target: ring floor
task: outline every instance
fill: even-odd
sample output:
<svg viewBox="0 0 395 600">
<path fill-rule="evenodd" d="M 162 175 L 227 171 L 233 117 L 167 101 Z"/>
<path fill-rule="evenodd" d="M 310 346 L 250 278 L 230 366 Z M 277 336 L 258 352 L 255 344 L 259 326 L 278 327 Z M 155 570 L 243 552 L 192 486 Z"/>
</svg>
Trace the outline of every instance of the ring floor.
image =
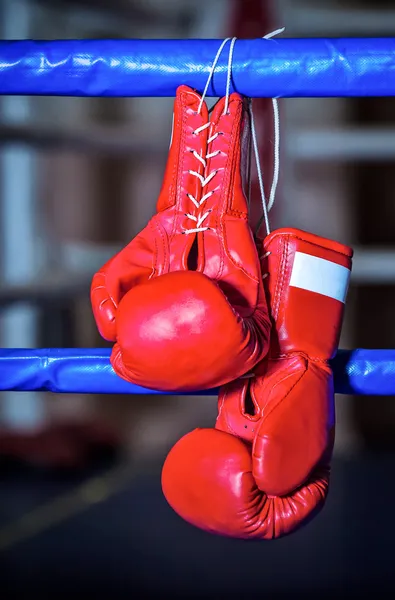
<svg viewBox="0 0 395 600">
<path fill-rule="evenodd" d="M 78 475 L 50 477 L 44 473 L 10 472 L 1 474 L 0 503 L 0 587 L 5 598 L 53 597 L 70 599 L 71 595 L 88 594 L 93 598 L 161 598 L 168 593 L 174 598 L 323 598 L 338 594 L 350 598 L 363 593 L 389 598 L 395 582 L 395 520 L 393 516 L 395 509 L 395 454 L 365 455 L 353 460 L 334 459 L 331 493 L 324 512 L 301 532 L 274 542 L 251 542 L 225 539 L 207 534 L 184 523 L 168 506 L 161 493 L 159 459 L 139 465 L 103 464 L 94 471 Z"/>
</svg>

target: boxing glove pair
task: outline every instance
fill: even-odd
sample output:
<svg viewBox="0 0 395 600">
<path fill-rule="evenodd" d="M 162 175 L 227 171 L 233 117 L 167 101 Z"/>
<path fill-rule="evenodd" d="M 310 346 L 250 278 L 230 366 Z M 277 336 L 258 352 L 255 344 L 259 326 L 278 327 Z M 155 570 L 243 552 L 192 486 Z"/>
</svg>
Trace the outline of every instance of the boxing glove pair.
<svg viewBox="0 0 395 600">
<path fill-rule="evenodd" d="M 310 520 L 324 505 L 328 491 L 335 427 L 334 386 L 330 361 L 338 346 L 351 267 L 352 250 L 338 243 L 294 229 L 273 231 L 264 241 L 261 253 L 263 270 L 269 275 L 264 279 L 272 325 L 269 355 L 246 377 L 240 378 L 222 387 L 219 394 L 217 419 L 214 429 L 196 429 L 181 439 L 167 456 L 162 473 L 162 486 L 165 497 L 174 510 L 189 523 L 213 533 L 239 538 L 272 539 L 291 533 Z"/>
<path fill-rule="evenodd" d="M 245 102 L 237 93 L 230 96 L 227 110 L 222 98 L 210 115 L 200 95 L 183 85 L 176 92 L 173 133 L 164 179 L 155 215 L 144 230 L 94 276 L 91 292 L 93 312 L 101 335 L 115 344 L 110 359 L 116 373 L 130 382 L 167 391 L 187 391 L 221 386 L 218 418 L 214 430 L 196 430 L 181 440 L 168 456 L 163 469 L 163 490 L 170 504 L 185 519 L 198 526 L 220 534 L 241 537 L 275 538 L 293 531 L 322 507 L 327 494 L 334 435 L 333 380 L 329 362 L 337 347 L 351 266 L 351 249 L 296 230 L 279 230 L 265 239 L 261 252 L 263 270 L 270 275 L 263 281 L 256 244 L 248 224 L 248 207 L 244 192 L 247 170 L 249 120 Z"/>
<path fill-rule="evenodd" d="M 93 278 L 91 292 L 93 313 L 100 333 L 108 341 L 115 342 L 111 356 L 112 367 L 119 376 L 135 384 L 165 391 L 186 391 L 207 389 L 225 384 L 252 369 L 268 352 L 270 324 L 256 245 L 248 223 L 248 208 L 244 188 L 246 182 L 250 134 L 249 117 L 246 100 L 236 93 L 219 100 L 210 115 L 201 95 L 184 85 L 177 89 L 174 107 L 173 133 L 163 183 L 157 203 L 157 212 L 144 229 L 119 253 L 105 264 Z"/>
</svg>

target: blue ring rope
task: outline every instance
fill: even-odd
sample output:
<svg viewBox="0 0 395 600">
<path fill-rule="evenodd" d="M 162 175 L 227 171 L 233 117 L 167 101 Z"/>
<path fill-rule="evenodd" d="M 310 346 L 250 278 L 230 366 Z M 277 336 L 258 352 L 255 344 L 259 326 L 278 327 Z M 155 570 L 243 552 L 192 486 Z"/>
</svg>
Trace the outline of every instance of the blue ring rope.
<svg viewBox="0 0 395 600">
<path fill-rule="evenodd" d="M 176 89 L 180 84 L 185 84 L 200 91 L 204 88 L 213 59 L 222 40 L 209 39 L 169 40 L 144 40 L 138 39 L 102 40 L 0 41 L 0 95 L 95 96 L 174 97 Z M 395 38 L 352 38 L 310 39 L 274 38 L 269 40 L 262 39 L 238 40 L 234 49 L 231 90 L 252 97 L 300 97 L 395 96 Z M 226 47 L 220 59 L 208 91 L 209 96 L 225 95 L 227 65 Z"/>
<path fill-rule="evenodd" d="M 0 390 L 24 391 L 39 390 L 61 393 L 124 394 L 163 394 L 164 392 L 146 389 L 126 382 L 115 374 L 109 361 L 111 349 L 67 348 L 58 349 L 0 349 Z M 357 350 L 339 350 L 332 362 L 335 381 L 335 391 L 340 394 L 371 395 L 395 395 L 395 350 L 355 349 Z M 217 390 L 192 392 L 198 395 L 209 395 L 216 394 Z"/>
</svg>

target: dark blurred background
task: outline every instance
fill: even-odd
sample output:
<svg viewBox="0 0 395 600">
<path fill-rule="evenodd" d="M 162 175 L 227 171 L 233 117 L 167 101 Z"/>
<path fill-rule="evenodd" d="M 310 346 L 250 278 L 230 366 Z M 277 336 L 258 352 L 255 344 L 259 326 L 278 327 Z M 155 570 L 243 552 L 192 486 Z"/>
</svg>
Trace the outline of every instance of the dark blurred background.
<svg viewBox="0 0 395 600">
<path fill-rule="evenodd" d="M 392 397 L 337 397 L 337 435 L 331 492 L 324 512 L 302 531 L 277 542 L 240 542 L 210 536 L 182 522 L 166 504 L 160 489 L 160 469 L 169 448 L 184 433 L 197 426 L 215 423 L 216 398 L 65 395 L 34 393 L 2 393 L 0 397 L 0 596 L 9 599 L 40 595 L 61 598 L 81 593 L 114 598 L 160 597 L 168 592 L 175 597 L 305 597 L 373 593 L 380 597 L 390 594 L 394 583 L 393 475 L 395 464 L 395 403 Z M 164 168 L 171 127 L 172 98 L 117 99 L 0 97 L 0 346 L 5 347 L 92 347 L 105 345 L 96 332 L 89 301 L 91 275 L 144 226 L 153 212 Z M 340 347 L 395 348 L 395 327 L 392 312 L 395 299 L 395 104 L 392 98 L 320 99 L 281 99 L 281 183 L 272 217 L 272 227 L 291 225 L 339 240 L 355 248 L 354 269 Z M 0 0 L 0 39 L 133 38 L 187 38 L 258 37 L 285 25 L 287 37 L 395 36 L 395 5 L 389 0 L 75 0 Z M 270 182 L 272 143 L 270 100 L 255 102 L 265 179 Z"/>
</svg>

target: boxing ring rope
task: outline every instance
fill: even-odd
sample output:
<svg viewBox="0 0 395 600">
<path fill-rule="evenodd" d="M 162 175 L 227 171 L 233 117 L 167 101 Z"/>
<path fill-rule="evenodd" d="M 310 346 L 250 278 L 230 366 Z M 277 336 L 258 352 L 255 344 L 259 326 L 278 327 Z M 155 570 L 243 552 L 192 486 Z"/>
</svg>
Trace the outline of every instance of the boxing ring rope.
<svg viewBox="0 0 395 600">
<path fill-rule="evenodd" d="M 0 41 L 0 95 L 20 95 L 144 97 L 173 97 L 181 82 L 202 92 L 214 56 L 222 40 L 76 40 L 54 41 Z M 231 90 L 252 97 L 342 97 L 395 96 L 395 38 L 295 39 L 270 39 L 238 40 L 234 49 Z M 128 383 L 117 376 L 110 365 L 110 349 L 0 349 L 0 390 L 21 391 L 39 390 L 60 393 L 138 394 L 162 394 L 162 391 L 149 390 Z M 395 395 L 395 350 L 357 350 L 339 350 L 332 362 L 336 393 L 366 395 Z M 219 62 L 208 91 L 209 96 L 225 95 L 227 67 L 225 54 Z M 215 394 L 217 389 L 193 394 Z"/>
<path fill-rule="evenodd" d="M 126 382 L 115 374 L 109 360 L 111 348 L 92 349 L 78 348 L 68 349 L 0 349 L 0 391 L 10 390 L 15 391 L 49 391 L 59 393 L 135 394 L 165 394 L 164 392 L 148 389 Z M 369 395 L 395 395 L 395 350 L 382 350 L 358 349 L 356 350 L 339 350 L 332 362 L 335 381 L 335 392 L 342 394 Z M 219 390 L 213 389 L 202 392 L 192 392 L 186 395 L 215 395 Z"/>
<path fill-rule="evenodd" d="M 182 83 L 202 91 L 206 82 L 210 66 L 222 40 L 200 40 L 124 40 L 10 41 L 0 41 L 0 94 L 35 95 L 86 96 L 173 97 L 178 86 Z M 237 40 L 234 50 L 231 90 L 252 97 L 330 97 L 395 96 L 395 38 L 293 39 L 269 39 Z M 226 52 L 220 59 L 207 95 L 216 96 L 225 95 L 227 64 Z"/>
</svg>

